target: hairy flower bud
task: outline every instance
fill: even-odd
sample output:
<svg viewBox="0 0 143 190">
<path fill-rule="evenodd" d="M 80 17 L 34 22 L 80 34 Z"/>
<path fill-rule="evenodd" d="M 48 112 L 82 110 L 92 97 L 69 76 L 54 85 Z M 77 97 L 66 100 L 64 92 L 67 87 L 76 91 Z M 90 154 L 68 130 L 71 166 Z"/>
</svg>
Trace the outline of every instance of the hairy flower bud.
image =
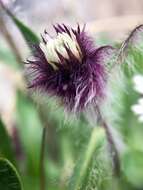
<svg viewBox="0 0 143 190">
<path fill-rule="evenodd" d="M 42 36 L 43 41 L 39 45 L 35 45 L 34 48 L 33 58 L 26 61 L 29 65 L 28 69 L 31 70 L 32 79 L 31 79 L 29 87 L 31 88 L 43 90 L 49 94 L 49 95 L 59 97 L 62 102 L 66 106 L 68 110 L 76 111 L 80 111 L 90 104 L 88 103 L 94 103 L 98 104 L 104 96 L 104 91 L 108 73 L 107 72 L 105 62 L 106 58 L 112 53 L 113 48 L 109 46 L 105 46 L 97 48 L 94 44 L 92 39 L 85 33 L 85 28 L 81 29 L 78 25 L 76 30 L 67 26 L 63 24 L 61 25 L 53 25 L 56 32 L 56 37 L 51 37 L 46 30 Z"/>
</svg>

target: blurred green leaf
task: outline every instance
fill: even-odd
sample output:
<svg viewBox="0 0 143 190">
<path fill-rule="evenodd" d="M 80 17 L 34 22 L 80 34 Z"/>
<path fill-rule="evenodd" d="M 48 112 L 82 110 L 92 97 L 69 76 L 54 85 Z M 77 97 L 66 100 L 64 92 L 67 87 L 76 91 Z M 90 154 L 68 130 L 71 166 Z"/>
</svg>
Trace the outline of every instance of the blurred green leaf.
<svg viewBox="0 0 143 190">
<path fill-rule="evenodd" d="M 26 152 L 27 163 L 28 165 L 27 166 L 29 171 L 31 175 L 39 175 L 39 167 L 40 153 L 40 149 L 42 133 L 42 125 L 39 117 L 38 110 L 35 106 L 32 100 L 30 99 L 25 95 L 19 92 L 17 95 L 17 121 L 20 135 L 24 148 L 25 154 Z"/>
<path fill-rule="evenodd" d="M 0 159 L 0 189 L 3 190 L 22 190 L 22 186 L 20 178 L 15 168 L 7 159 L 1 158 Z"/>
<path fill-rule="evenodd" d="M 15 158 L 13 150 L 11 145 L 11 141 L 6 129 L 6 128 L 1 120 L 0 121 L 0 155 L 5 157 L 11 161 L 11 162 L 15 163 Z"/>
<path fill-rule="evenodd" d="M 124 173 L 130 183 L 134 186 L 138 188 L 141 188 L 143 185 L 143 152 L 138 151 L 134 150 L 132 150 L 132 149 L 128 151 L 124 154 L 123 159 L 123 167 Z"/>
<path fill-rule="evenodd" d="M 15 58 L 11 51 L 10 52 L 10 48 L 9 50 L 8 48 L 3 46 L 3 42 L 1 45 L 0 43 L 0 65 L 2 63 L 3 65 L 3 63 L 9 66 L 9 64 L 12 68 L 17 69 L 20 67 L 18 63 L 17 63 Z"/>
<path fill-rule="evenodd" d="M 38 43 L 39 43 L 39 39 L 33 31 L 23 23 L 17 18 L 13 15 L 11 15 L 11 17 L 14 22 L 18 28 L 21 32 L 28 45 L 31 47 L 31 45 Z"/>
</svg>

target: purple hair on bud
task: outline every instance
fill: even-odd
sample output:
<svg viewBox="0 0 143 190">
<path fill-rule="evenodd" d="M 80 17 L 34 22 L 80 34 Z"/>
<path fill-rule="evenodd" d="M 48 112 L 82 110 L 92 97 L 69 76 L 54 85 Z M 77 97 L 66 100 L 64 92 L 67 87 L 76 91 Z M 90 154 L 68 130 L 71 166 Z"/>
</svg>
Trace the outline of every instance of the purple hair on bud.
<svg viewBox="0 0 143 190">
<path fill-rule="evenodd" d="M 99 104 L 105 95 L 105 87 L 108 75 L 106 64 L 107 59 L 113 52 L 113 48 L 110 46 L 95 47 L 94 43 L 91 37 L 89 37 L 85 31 L 85 26 L 82 30 L 78 24 L 77 29 L 70 28 L 63 24 L 61 25 L 58 24 L 53 26 L 56 32 L 56 37 L 51 37 L 46 30 L 42 36 L 43 41 L 39 45 L 35 45 L 34 48 L 33 58 L 27 60 L 28 66 L 28 70 L 30 74 L 30 83 L 29 87 L 35 89 L 41 90 L 47 93 L 48 95 L 58 97 L 68 110 L 73 111 L 81 111 L 87 106 L 92 103 Z"/>
</svg>

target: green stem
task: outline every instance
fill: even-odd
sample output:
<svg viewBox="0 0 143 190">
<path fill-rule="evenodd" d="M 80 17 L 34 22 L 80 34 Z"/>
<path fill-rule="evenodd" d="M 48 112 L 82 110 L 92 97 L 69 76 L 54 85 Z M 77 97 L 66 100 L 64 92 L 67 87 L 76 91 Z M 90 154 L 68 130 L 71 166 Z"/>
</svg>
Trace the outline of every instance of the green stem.
<svg viewBox="0 0 143 190">
<path fill-rule="evenodd" d="M 119 176 L 120 174 L 120 162 L 118 152 L 116 148 L 116 146 L 113 139 L 112 135 L 107 124 L 105 123 L 103 123 L 103 126 L 106 132 L 107 139 L 110 146 L 110 150 L 113 161 L 114 172 L 115 176 Z"/>
<path fill-rule="evenodd" d="M 78 190 L 83 189 L 82 187 L 84 180 L 88 173 L 91 162 L 92 162 L 93 154 L 95 154 L 98 149 L 102 144 L 104 141 L 105 137 L 105 133 L 103 129 L 104 128 L 99 128 L 95 127 L 92 132 L 87 148 L 87 149 L 84 156 L 83 157 L 83 161 L 81 161 L 80 168 L 75 168 L 75 181 L 71 181 L 70 185 L 70 189 L 73 190 Z M 77 175 L 76 173 L 77 171 Z"/>
<path fill-rule="evenodd" d="M 47 131 L 46 127 L 43 128 L 42 139 L 41 146 L 40 161 L 40 190 L 46 190 L 46 184 L 45 169 L 45 165 L 44 167 L 45 159 L 45 154 L 46 140 L 46 131 Z"/>
<path fill-rule="evenodd" d="M 120 174 L 120 161 L 118 151 L 116 147 L 116 145 L 113 138 L 112 134 L 109 127 L 106 122 L 103 118 L 101 113 L 99 109 L 97 107 L 98 117 L 99 115 L 99 120 L 101 124 L 102 127 L 104 128 L 108 142 L 110 150 L 112 161 L 113 159 L 113 165 L 114 175 L 118 177 Z"/>
</svg>

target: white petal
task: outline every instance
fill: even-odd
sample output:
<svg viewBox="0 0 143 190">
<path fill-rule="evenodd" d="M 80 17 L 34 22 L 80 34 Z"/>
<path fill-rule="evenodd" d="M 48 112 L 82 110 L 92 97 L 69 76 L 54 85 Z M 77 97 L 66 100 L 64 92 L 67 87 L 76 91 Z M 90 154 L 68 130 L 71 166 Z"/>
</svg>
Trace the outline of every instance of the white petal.
<svg viewBox="0 0 143 190">
<path fill-rule="evenodd" d="M 139 105 L 133 105 L 131 108 L 134 113 L 138 114 L 142 114 L 143 116 L 143 106 L 142 106 L 138 104 Z"/>
<path fill-rule="evenodd" d="M 76 40 L 76 39 L 67 34 L 68 33 L 62 32 L 64 33 L 59 33 L 55 39 L 51 38 L 49 38 L 46 44 L 44 43 L 40 43 L 40 47 L 49 63 L 50 64 L 52 65 L 54 69 L 57 69 L 57 66 L 52 62 L 59 62 L 59 58 L 56 51 L 57 51 L 64 57 L 68 59 L 69 57 L 66 49 L 64 45 L 66 45 L 75 56 L 79 59 L 80 59 L 80 49 Z M 48 36 L 49 35 L 45 36 L 48 37 Z"/>
<path fill-rule="evenodd" d="M 133 81 L 135 85 L 135 87 L 134 87 L 136 91 L 143 94 L 143 76 L 141 75 L 136 75 L 135 77 L 134 75 Z"/>
<path fill-rule="evenodd" d="M 141 98 L 138 100 L 138 104 L 143 107 L 143 98 Z"/>
<path fill-rule="evenodd" d="M 142 114 L 139 118 L 139 121 L 142 122 L 143 122 L 143 116 Z"/>
</svg>

